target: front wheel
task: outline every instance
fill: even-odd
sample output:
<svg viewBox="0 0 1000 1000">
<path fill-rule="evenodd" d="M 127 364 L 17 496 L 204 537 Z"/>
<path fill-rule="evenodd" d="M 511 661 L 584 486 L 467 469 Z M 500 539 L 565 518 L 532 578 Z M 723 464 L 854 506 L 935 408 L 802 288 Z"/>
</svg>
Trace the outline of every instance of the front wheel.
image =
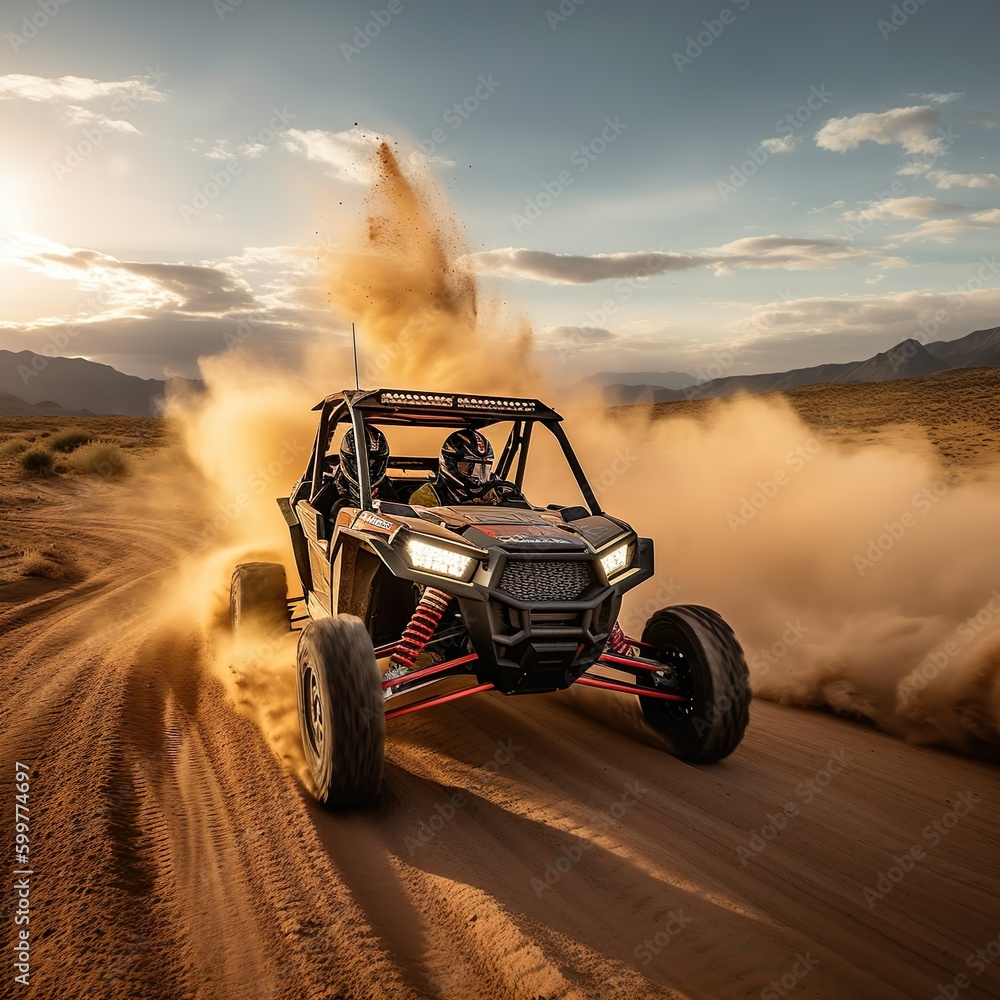
<svg viewBox="0 0 1000 1000">
<path fill-rule="evenodd" d="M 708 763 L 729 756 L 742 740 L 749 718 L 750 687 L 748 670 L 743 651 L 732 630 L 715 611 L 695 605 L 679 605 L 658 610 L 649 618 L 642 635 L 642 642 L 656 651 L 644 652 L 663 663 L 663 670 L 640 673 L 637 679 L 640 686 L 685 696 L 685 702 L 640 696 L 640 705 L 646 721 L 666 738 L 676 756 L 692 763 Z"/>
<path fill-rule="evenodd" d="M 362 621 L 354 616 L 342 615 L 310 622 L 299 636 L 297 651 L 297 699 L 303 750 L 313 779 L 316 798 L 321 804 L 332 807 L 354 805 L 374 798 L 380 790 L 384 758 L 385 724 L 381 678 L 370 637 Z"/>
</svg>

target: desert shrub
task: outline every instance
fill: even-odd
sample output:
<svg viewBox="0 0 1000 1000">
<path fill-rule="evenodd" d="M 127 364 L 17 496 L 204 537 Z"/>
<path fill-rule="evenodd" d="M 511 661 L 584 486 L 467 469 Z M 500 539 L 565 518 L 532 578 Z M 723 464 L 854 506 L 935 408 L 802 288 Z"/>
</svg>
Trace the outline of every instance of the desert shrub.
<svg viewBox="0 0 1000 1000">
<path fill-rule="evenodd" d="M 53 471 L 53 455 L 46 449 L 40 446 L 31 448 L 23 452 L 20 459 L 21 465 L 25 471 L 35 475 L 50 475 Z"/>
<path fill-rule="evenodd" d="M 130 462 L 128 457 L 116 443 L 100 440 L 83 445 L 74 451 L 70 460 L 72 467 L 80 473 L 98 475 L 107 479 L 120 478 L 130 471 Z"/>
<path fill-rule="evenodd" d="M 78 429 L 68 429 L 57 434 L 51 441 L 51 446 L 54 450 L 66 453 L 72 452 L 84 445 L 88 444 L 94 440 L 94 436 L 89 432 Z"/>
<path fill-rule="evenodd" d="M 0 447 L 0 458 L 7 458 L 19 455 L 28 449 L 28 442 L 21 438 L 17 438 L 6 441 Z"/>
<path fill-rule="evenodd" d="M 19 573 L 25 577 L 41 577 L 55 580 L 64 578 L 66 574 L 63 566 L 56 560 L 51 552 L 34 549 L 25 549 L 18 565 Z"/>
</svg>

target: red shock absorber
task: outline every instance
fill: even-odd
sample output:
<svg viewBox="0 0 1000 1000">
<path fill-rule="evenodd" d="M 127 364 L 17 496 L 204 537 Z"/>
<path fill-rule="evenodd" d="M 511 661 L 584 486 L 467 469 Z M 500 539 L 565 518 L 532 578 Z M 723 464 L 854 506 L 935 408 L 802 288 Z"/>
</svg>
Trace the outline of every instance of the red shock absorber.
<svg viewBox="0 0 1000 1000">
<path fill-rule="evenodd" d="M 620 655 L 632 655 L 634 651 L 632 644 L 627 639 L 617 620 L 613 627 L 610 635 L 605 647 L 607 651 Z"/>
<path fill-rule="evenodd" d="M 451 596 L 433 588 L 427 587 L 424 592 L 390 660 L 389 674 L 400 673 L 413 669 L 417 659 L 437 629 L 451 600 Z"/>
</svg>

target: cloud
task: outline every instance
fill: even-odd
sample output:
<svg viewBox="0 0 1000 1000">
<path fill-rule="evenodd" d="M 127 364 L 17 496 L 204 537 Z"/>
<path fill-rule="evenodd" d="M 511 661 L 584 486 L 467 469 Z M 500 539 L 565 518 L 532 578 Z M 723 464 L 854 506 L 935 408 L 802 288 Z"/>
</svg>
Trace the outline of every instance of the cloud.
<svg viewBox="0 0 1000 1000">
<path fill-rule="evenodd" d="M 709 266 L 719 275 L 730 273 L 735 268 L 782 268 L 794 270 L 832 267 L 872 257 L 874 252 L 855 248 L 843 240 L 802 238 L 770 235 L 744 238 L 694 254 L 657 251 L 585 255 L 561 254 L 523 248 L 504 248 L 471 254 L 462 259 L 478 272 L 502 276 L 538 280 L 553 284 L 583 284 L 612 279 L 643 279 L 654 275 Z"/>
<path fill-rule="evenodd" d="M 974 330 L 994 327 L 1000 310 L 1000 288 L 969 289 L 960 285 L 949 291 L 918 290 L 880 295 L 873 293 L 858 296 L 816 297 L 751 305 L 749 315 L 733 325 L 745 371 L 779 371 L 818 364 L 861 360 L 911 337 L 923 342 L 953 339 Z"/>
<path fill-rule="evenodd" d="M 535 250 L 509 247 L 467 255 L 463 260 L 482 273 L 536 279 L 552 284 L 583 284 L 615 278 L 641 278 L 669 271 L 684 270 L 701 266 L 708 261 L 680 253 L 644 252 L 585 255 L 561 254 Z"/>
<path fill-rule="evenodd" d="M 70 76 L 51 78 L 17 74 L 0 75 L 0 99 L 19 99 L 63 105 L 82 104 L 101 99 L 123 98 L 138 102 L 164 101 L 168 96 L 156 87 L 148 77 L 137 77 L 122 81 L 100 81 L 88 78 Z"/>
<path fill-rule="evenodd" d="M 187 148 L 199 155 L 209 159 L 229 160 L 234 159 L 236 155 L 229 145 L 228 139 L 199 139 L 195 138 L 186 142 Z"/>
<path fill-rule="evenodd" d="M 927 197 L 903 197 L 868 201 L 859 209 L 849 211 L 844 214 L 844 220 L 851 222 L 868 219 L 925 219 L 942 218 L 969 211 L 969 206 L 960 204 L 943 202 L 938 199 Z"/>
<path fill-rule="evenodd" d="M 773 235 L 742 238 L 704 252 L 710 255 L 717 273 L 724 273 L 731 267 L 768 269 L 777 268 L 796 270 L 834 267 L 840 264 L 853 262 L 872 256 L 872 251 L 858 249 L 841 240 L 790 237 Z"/>
<path fill-rule="evenodd" d="M 974 213 L 962 219 L 944 219 L 925 222 L 901 238 L 909 240 L 921 238 L 945 243 L 953 241 L 956 236 L 973 231 L 990 231 L 1000 229 L 1000 209 L 993 209 Z"/>
<path fill-rule="evenodd" d="M 46 104 L 52 107 L 69 127 L 95 125 L 105 131 L 140 134 L 135 126 L 121 116 L 127 114 L 141 103 L 165 101 L 168 96 L 155 85 L 151 77 L 136 77 L 122 81 L 103 81 L 73 76 L 50 78 L 18 74 L 0 75 L 0 100 L 20 100 Z M 110 102 L 110 110 L 120 117 L 111 117 L 96 110 L 82 106 L 96 102 Z"/>
<path fill-rule="evenodd" d="M 965 174 L 942 171 L 934 171 L 927 174 L 928 178 L 934 181 L 935 185 L 938 189 L 947 189 L 952 187 L 985 188 L 1000 186 L 1000 176 L 994 173 Z"/>
<path fill-rule="evenodd" d="M 309 160 L 325 164 L 335 178 L 355 183 L 364 184 L 371 182 L 374 176 L 374 152 L 384 142 L 395 148 L 397 144 L 395 139 L 388 135 L 355 127 L 338 133 L 318 129 L 310 130 L 289 129 L 282 134 L 284 148 Z M 428 157 L 418 152 L 412 152 L 402 157 L 404 166 L 413 169 L 425 169 L 430 166 L 452 166 L 453 162 L 440 157 Z"/>
<path fill-rule="evenodd" d="M 255 308 L 255 299 L 251 289 L 231 268 L 201 264 L 124 261 L 91 249 L 72 249 L 41 237 L 21 233 L 5 235 L 0 242 L 0 261 L 19 265 L 54 280 L 73 281 L 82 292 L 88 293 L 85 319 L 89 322 L 128 317 L 150 317 L 165 309 L 189 315 L 223 316 L 234 311 Z M 77 317 L 52 317 L 38 321 L 37 325 L 51 325 L 69 322 Z"/>
<path fill-rule="evenodd" d="M 615 339 L 615 334 L 605 328 L 573 326 L 556 326 L 541 332 L 540 339 L 550 346 L 561 347 L 572 347 L 578 349 L 593 348 L 607 343 Z"/>
<path fill-rule="evenodd" d="M 263 155 L 270 147 L 269 143 L 255 142 L 244 142 L 236 150 L 232 148 L 228 139 L 205 139 L 195 138 L 184 143 L 190 151 L 209 159 L 224 160 L 235 160 L 241 156 L 247 159 L 256 159 Z"/>
<path fill-rule="evenodd" d="M 846 203 L 842 200 L 837 200 L 827 205 L 818 207 L 808 210 L 807 214 L 818 214 L 833 209 L 839 209 L 844 207 Z"/>
<path fill-rule="evenodd" d="M 13 350 L 51 350 L 58 336 L 61 354 L 77 353 L 145 377 L 161 377 L 165 369 L 196 377 L 198 356 L 217 353 L 237 344 L 249 343 L 255 351 L 279 359 L 295 358 L 308 343 L 327 342 L 344 331 L 329 309 L 325 272 L 317 259 L 318 246 L 249 247 L 236 255 L 208 262 L 128 261 L 88 248 L 72 248 L 33 233 L 0 231 L 0 270 L 23 267 L 72 291 L 52 297 L 72 307 L 61 306 L 62 315 L 43 315 L 19 322 L 0 319 L 0 346 Z M 67 336 L 73 347 L 64 346 Z"/>
<path fill-rule="evenodd" d="M 97 112 L 75 105 L 68 105 L 62 113 L 68 126 L 77 126 L 96 125 L 104 131 L 115 131 L 126 133 L 141 134 L 135 126 L 126 120 L 109 118 Z"/>
<path fill-rule="evenodd" d="M 830 297 L 786 298 L 771 302 L 719 302 L 721 306 L 737 310 L 742 317 L 729 325 L 724 333 L 706 328 L 692 337 L 688 325 L 673 329 L 637 330 L 627 325 L 614 329 L 612 339 L 595 343 L 585 352 L 573 356 L 583 358 L 572 370 L 578 377 L 599 370 L 683 370 L 711 378 L 718 374 L 719 357 L 735 357 L 722 374 L 732 375 L 782 371 L 822 364 L 864 360 L 911 337 L 923 342 L 954 339 L 974 330 L 994 328 L 1000 309 L 1000 287 L 975 287 L 975 282 L 965 281 L 946 291 L 919 290 L 888 294 L 869 293 Z M 995 263 L 979 268 L 979 282 L 1000 284 Z M 978 272 L 970 270 L 966 277 L 972 279 Z"/>
<path fill-rule="evenodd" d="M 844 152 L 858 147 L 862 142 L 869 141 L 882 145 L 899 143 L 907 153 L 940 155 L 948 148 L 943 138 L 931 136 L 931 131 L 940 123 L 940 111 L 928 105 L 894 109 L 881 113 L 863 113 L 850 117 L 829 119 L 816 134 L 815 141 L 820 148 L 838 152 Z"/>
<path fill-rule="evenodd" d="M 969 121 L 985 128 L 991 129 L 1000 124 L 1000 115 L 988 112 L 974 111 L 968 115 Z"/>
<path fill-rule="evenodd" d="M 173 293 L 179 301 L 178 311 L 211 315 L 224 315 L 235 310 L 253 308 L 255 301 L 251 289 L 241 278 L 220 267 L 197 264 L 144 262 L 122 262 L 109 258 L 112 269 L 116 265 L 127 273 L 150 279 L 163 290 Z"/>
<path fill-rule="evenodd" d="M 771 138 L 763 140 L 759 144 L 762 149 L 772 154 L 792 152 L 800 142 L 801 137 L 789 135 L 788 136 Z"/>
<path fill-rule="evenodd" d="M 899 176 L 922 177 L 927 177 L 933 170 L 933 166 L 937 157 L 926 157 L 926 158 L 909 161 L 899 166 L 895 171 Z"/>
<path fill-rule="evenodd" d="M 943 104 L 952 102 L 964 96 L 964 92 L 932 93 L 908 93 L 906 96 L 920 100 L 929 101 L 935 104 Z"/>
</svg>

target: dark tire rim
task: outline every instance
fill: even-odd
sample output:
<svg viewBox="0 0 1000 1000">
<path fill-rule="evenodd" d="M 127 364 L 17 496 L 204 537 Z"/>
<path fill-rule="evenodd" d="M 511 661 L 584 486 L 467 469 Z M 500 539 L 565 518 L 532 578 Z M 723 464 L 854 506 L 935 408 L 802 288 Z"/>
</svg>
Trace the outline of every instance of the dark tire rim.
<svg viewBox="0 0 1000 1000">
<path fill-rule="evenodd" d="M 307 729 L 307 734 L 312 750 L 321 760 L 325 744 L 325 729 L 323 713 L 322 695 L 318 677 L 311 664 L 307 664 L 304 670 L 303 685 L 304 713 Z"/>
<path fill-rule="evenodd" d="M 659 691 L 683 696 L 687 700 L 680 702 L 657 699 L 657 703 L 663 715 L 673 722 L 681 723 L 689 721 L 695 712 L 693 686 L 690 660 L 681 649 L 657 650 L 655 659 L 663 664 L 666 669 L 652 672 L 638 676 L 640 685 Z"/>
</svg>

